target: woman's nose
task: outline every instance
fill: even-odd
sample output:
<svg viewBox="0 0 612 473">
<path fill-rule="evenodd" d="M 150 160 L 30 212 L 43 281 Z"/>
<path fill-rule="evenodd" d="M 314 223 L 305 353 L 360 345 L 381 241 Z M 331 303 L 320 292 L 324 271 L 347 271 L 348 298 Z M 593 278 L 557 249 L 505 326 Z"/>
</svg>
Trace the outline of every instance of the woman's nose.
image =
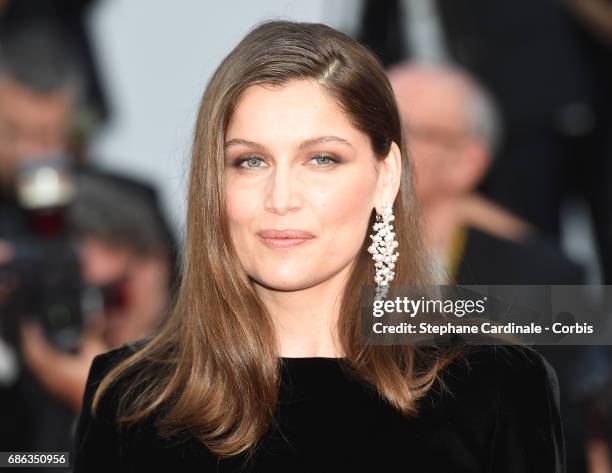
<svg viewBox="0 0 612 473">
<path fill-rule="evenodd" d="M 294 170 L 287 166 L 277 166 L 271 174 L 267 187 L 265 206 L 266 211 L 272 212 L 281 215 L 294 211 L 301 206 L 301 200 L 300 185 Z"/>
</svg>

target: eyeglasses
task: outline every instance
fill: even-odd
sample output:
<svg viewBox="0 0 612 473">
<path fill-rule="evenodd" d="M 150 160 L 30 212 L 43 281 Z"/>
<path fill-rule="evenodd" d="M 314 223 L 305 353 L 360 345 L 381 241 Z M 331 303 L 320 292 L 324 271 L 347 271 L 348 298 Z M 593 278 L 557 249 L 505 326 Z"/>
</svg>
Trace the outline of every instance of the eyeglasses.
<svg viewBox="0 0 612 473">
<path fill-rule="evenodd" d="M 460 148 L 473 137 L 472 132 L 465 130 L 455 130 L 435 125 L 414 125 L 412 124 L 407 126 L 408 138 L 408 142 L 416 140 L 430 144 L 433 144 L 448 149 L 456 150 Z"/>
</svg>

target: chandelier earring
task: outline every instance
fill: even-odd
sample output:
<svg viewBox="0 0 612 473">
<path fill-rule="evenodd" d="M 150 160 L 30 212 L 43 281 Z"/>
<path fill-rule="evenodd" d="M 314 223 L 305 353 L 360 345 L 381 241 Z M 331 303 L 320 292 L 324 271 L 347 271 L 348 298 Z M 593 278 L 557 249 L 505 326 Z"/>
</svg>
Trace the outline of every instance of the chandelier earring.
<svg viewBox="0 0 612 473">
<path fill-rule="evenodd" d="M 375 300 L 380 300 L 385 298 L 388 292 L 389 282 L 393 280 L 395 274 L 394 269 L 400 252 L 394 250 L 400 245 L 395 239 L 395 234 L 392 223 L 395 219 L 391 205 L 387 203 L 383 203 L 382 210 L 382 214 L 377 214 L 373 229 L 375 233 L 370 235 L 372 242 L 367 251 L 372 254 L 372 259 L 374 260 L 375 272 L 374 280 L 377 286 Z"/>
</svg>

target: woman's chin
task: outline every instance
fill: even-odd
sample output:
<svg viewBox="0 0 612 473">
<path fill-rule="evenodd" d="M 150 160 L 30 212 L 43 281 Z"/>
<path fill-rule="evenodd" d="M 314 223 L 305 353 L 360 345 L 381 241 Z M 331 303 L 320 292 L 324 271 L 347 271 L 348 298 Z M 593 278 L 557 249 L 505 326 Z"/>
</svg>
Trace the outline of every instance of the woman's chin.
<svg viewBox="0 0 612 473">
<path fill-rule="evenodd" d="M 255 279 L 258 284 L 270 290 L 283 291 L 296 291 L 306 289 L 316 284 L 314 280 L 305 276 L 303 273 L 299 275 L 295 273 L 291 275 L 279 274 L 268 274 L 264 277 Z"/>
</svg>

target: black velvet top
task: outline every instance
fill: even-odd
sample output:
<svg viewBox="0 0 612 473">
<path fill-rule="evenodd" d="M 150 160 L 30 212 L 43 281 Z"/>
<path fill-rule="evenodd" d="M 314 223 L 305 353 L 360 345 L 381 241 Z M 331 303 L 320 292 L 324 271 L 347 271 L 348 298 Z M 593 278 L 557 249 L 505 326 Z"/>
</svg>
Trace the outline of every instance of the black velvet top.
<svg viewBox="0 0 612 473">
<path fill-rule="evenodd" d="M 103 396 L 98 416 L 92 420 L 89 410 L 95 389 L 103 374 L 129 353 L 130 348 L 125 346 L 95 357 L 91 368 L 82 411 L 77 424 L 74 463 L 75 473 L 110 472 L 278 472 L 454 472 L 565 473 L 564 442 L 560 419 L 557 378 L 555 372 L 542 356 L 528 347 L 512 345 L 468 346 L 469 352 L 444 369 L 443 377 L 452 394 L 442 390 L 437 382 L 421 402 L 418 417 L 405 418 L 372 390 L 345 373 L 338 358 L 283 358 L 282 385 L 279 397 L 277 424 L 268 431 L 250 463 L 244 464 L 245 455 L 219 460 L 193 438 L 187 437 L 180 443 L 172 443 L 157 436 L 152 424 L 146 421 L 126 429 L 115 429 L 113 419 L 116 396 L 126 381 L 119 382 Z"/>
</svg>

